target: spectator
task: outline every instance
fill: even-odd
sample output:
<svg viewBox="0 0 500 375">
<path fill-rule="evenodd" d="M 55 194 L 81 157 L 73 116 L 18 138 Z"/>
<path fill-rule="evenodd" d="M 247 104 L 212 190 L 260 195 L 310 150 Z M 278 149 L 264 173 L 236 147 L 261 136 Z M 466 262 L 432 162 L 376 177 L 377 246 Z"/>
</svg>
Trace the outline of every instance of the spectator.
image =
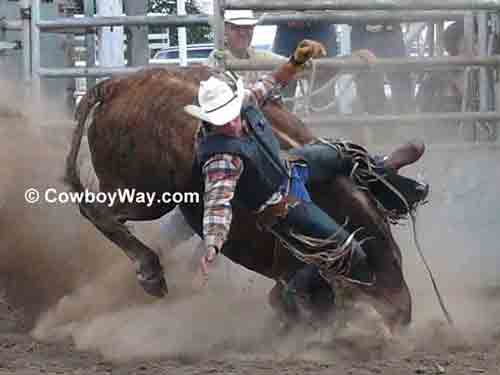
<svg viewBox="0 0 500 375">
<path fill-rule="evenodd" d="M 256 60 L 275 59 L 283 58 L 282 57 L 270 51 L 260 50 L 255 49 L 251 44 L 253 36 L 254 29 L 258 21 L 251 10 L 227 10 L 224 15 L 225 35 L 226 57 L 229 58 Z M 254 81 L 263 74 L 260 72 L 250 71 L 240 74 L 246 82 Z M 216 60 L 216 51 L 213 51 L 208 58 L 208 65 L 215 66 Z"/>
<path fill-rule="evenodd" d="M 391 85 L 392 111 L 386 98 L 384 89 L 385 81 L 384 73 L 371 73 L 360 73 L 357 77 L 356 81 L 358 97 L 360 102 L 361 112 L 366 112 L 372 114 L 381 114 L 387 112 L 398 112 L 402 113 L 409 112 L 413 99 L 413 87 L 409 73 L 405 72 L 397 72 L 387 73 L 387 79 Z M 374 53 L 376 57 L 386 58 L 401 57 L 407 57 L 406 47 L 404 43 L 403 32 L 399 23 L 386 23 L 376 24 L 356 23 L 352 25 L 351 36 L 351 48 L 353 52 L 362 49 L 368 49 Z"/>
<path fill-rule="evenodd" d="M 423 79 L 417 94 L 417 106 L 421 112 L 456 112 L 461 111 L 462 98 L 464 93 L 464 78 L 463 71 L 450 71 L 444 72 L 440 71 L 426 74 Z M 451 23 L 444 31 L 441 38 L 442 44 L 446 53 L 450 56 L 465 56 L 469 55 L 466 50 L 464 34 L 464 25 L 462 21 Z M 476 43 L 473 44 L 473 55 L 477 55 Z M 477 40 L 477 28 L 475 34 Z"/>
<path fill-rule="evenodd" d="M 337 37 L 335 25 L 326 22 L 300 21 L 291 21 L 286 23 L 282 23 L 278 25 L 273 47 L 273 51 L 280 55 L 288 57 L 293 53 L 298 43 L 304 39 L 311 39 L 322 43 L 327 48 L 327 57 L 332 57 L 337 55 Z M 292 81 L 282 92 L 283 97 L 294 97 L 296 91 L 297 81 Z M 322 98 L 316 97 L 313 104 L 324 106 L 333 99 L 335 93 L 332 87 L 331 95 Z M 316 79 L 315 89 L 319 88 L 323 84 L 328 81 L 330 77 L 319 75 Z"/>
</svg>

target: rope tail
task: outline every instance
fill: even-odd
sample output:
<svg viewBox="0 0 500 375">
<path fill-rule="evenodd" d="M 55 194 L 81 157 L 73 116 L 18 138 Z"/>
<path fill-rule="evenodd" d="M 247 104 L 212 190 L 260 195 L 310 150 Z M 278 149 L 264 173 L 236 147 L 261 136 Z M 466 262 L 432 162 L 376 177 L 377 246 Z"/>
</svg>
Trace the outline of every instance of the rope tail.
<svg viewBox="0 0 500 375">
<path fill-rule="evenodd" d="M 412 226 L 411 224 L 413 240 L 418 253 L 429 275 L 431 281 L 440 306 L 449 324 L 453 325 L 454 323 L 450 313 L 449 312 L 446 307 L 442 296 L 440 292 L 432 272 L 428 264 L 421 248 L 420 244 L 418 240 L 416 228 L 416 217 L 414 212 L 411 212 L 410 215 Z"/>
</svg>

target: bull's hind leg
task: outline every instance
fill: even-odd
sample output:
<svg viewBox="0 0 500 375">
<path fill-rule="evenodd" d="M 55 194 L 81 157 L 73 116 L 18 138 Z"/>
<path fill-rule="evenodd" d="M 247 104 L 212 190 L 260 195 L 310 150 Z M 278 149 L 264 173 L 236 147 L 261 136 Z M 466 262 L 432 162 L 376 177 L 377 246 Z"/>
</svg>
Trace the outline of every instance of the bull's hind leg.
<svg viewBox="0 0 500 375">
<path fill-rule="evenodd" d="M 121 248 L 127 256 L 131 259 L 135 266 L 138 279 L 140 284 L 148 294 L 158 297 L 162 297 L 168 293 L 167 285 L 163 275 L 163 269 L 156 253 L 154 252 L 130 232 L 124 224 L 127 218 L 115 213 L 107 206 L 96 203 L 81 203 L 80 210 L 83 215 L 96 226 L 96 228 L 110 240 Z M 155 219 L 152 216 L 150 220 Z"/>
</svg>

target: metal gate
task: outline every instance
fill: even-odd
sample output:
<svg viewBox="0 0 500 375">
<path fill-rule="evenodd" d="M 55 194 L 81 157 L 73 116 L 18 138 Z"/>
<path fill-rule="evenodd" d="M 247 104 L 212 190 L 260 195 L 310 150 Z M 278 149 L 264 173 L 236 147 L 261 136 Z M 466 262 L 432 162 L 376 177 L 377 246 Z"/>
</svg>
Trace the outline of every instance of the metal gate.
<svg viewBox="0 0 500 375">
<path fill-rule="evenodd" d="M 478 57 L 448 57 L 440 56 L 421 58 L 381 58 L 369 65 L 353 59 L 327 58 L 316 60 L 306 72 L 311 73 L 314 69 L 335 68 L 343 72 L 378 71 L 405 71 L 410 72 L 459 69 L 479 69 L 479 111 L 473 112 L 466 111 L 435 114 L 431 113 L 394 116 L 327 116 L 312 114 L 305 117 L 306 122 L 312 124 L 347 125 L 375 125 L 395 123 L 417 123 L 425 125 L 431 120 L 454 120 L 466 122 L 485 122 L 496 123 L 500 118 L 497 103 L 491 100 L 492 84 L 487 77 L 487 68 L 496 71 L 500 62 L 500 55 L 492 54 L 488 44 L 488 15 L 500 12 L 500 0 L 391 0 L 275 0 L 271 2 L 262 0 L 213 0 L 213 15 L 170 15 L 149 17 L 145 16 L 63 18 L 55 20 L 42 20 L 40 16 L 40 0 L 21 0 L 21 19 L 1 22 L 2 27 L 23 30 L 23 39 L 25 76 L 31 79 L 34 93 L 40 93 L 40 80 L 73 77 L 97 78 L 134 72 L 145 66 L 133 66 L 114 68 L 91 67 L 83 68 L 58 68 L 42 67 L 40 63 L 40 37 L 43 32 L 87 32 L 103 26 L 136 26 L 159 25 L 175 26 L 212 25 L 214 32 L 216 49 L 224 50 L 224 30 L 223 17 L 225 9 L 252 9 L 256 11 L 298 11 L 294 14 L 279 14 L 265 15 L 261 21 L 265 24 L 274 24 L 291 20 L 327 20 L 333 23 L 349 23 L 355 20 L 373 21 L 396 20 L 403 22 L 440 22 L 444 20 L 464 19 L 466 38 L 472 38 L 473 20 L 477 20 L 479 32 L 480 49 Z M 281 61 L 260 63 L 243 60 L 220 60 L 219 65 L 236 70 L 269 70 L 279 65 Z M 468 45 L 472 46 L 472 40 L 467 40 Z"/>
</svg>

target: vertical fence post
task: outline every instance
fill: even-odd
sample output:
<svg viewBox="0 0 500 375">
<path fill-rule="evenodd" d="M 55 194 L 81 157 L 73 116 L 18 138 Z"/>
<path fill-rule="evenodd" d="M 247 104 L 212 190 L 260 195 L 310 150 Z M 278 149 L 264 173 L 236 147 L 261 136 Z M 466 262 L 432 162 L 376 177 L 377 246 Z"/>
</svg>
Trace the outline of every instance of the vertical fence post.
<svg viewBox="0 0 500 375">
<path fill-rule="evenodd" d="M 41 57 L 40 38 L 40 31 L 37 24 L 40 20 L 40 0 L 32 0 L 31 21 L 31 32 L 32 54 L 31 64 L 32 82 L 32 98 L 34 102 L 38 105 L 41 99 L 41 90 L 40 73 L 39 75 Z"/>
<path fill-rule="evenodd" d="M 480 101 L 479 106 L 479 111 L 483 112 L 491 110 L 490 85 L 493 85 L 493 81 L 489 80 L 491 69 L 482 66 L 479 71 L 479 97 Z M 486 11 L 482 11 L 477 14 L 478 32 L 479 56 L 484 57 L 488 56 L 488 42 L 489 38 L 488 25 L 488 14 Z M 491 122 L 488 129 L 491 130 L 490 139 L 496 138 L 496 123 Z"/>
<path fill-rule="evenodd" d="M 468 12 L 464 17 L 464 41 L 466 53 L 471 57 L 472 53 L 474 32 L 474 12 Z M 472 77 L 474 70 L 469 67 L 467 67 L 464 72 L 464 92 L 462 100 L 462 111 L 466 111 L 470 110 L 469 106 L 473 97 L 473 82 Z M 476 131 L 476 126 L 475 121 L 470 122 L 472 123 L 462 122 L 463 137 L 465 141 L 475 141 L 477 136 Z"/>
<path fill-rule="evenodd" d="M 437 22 L 436 23 L 436 28 L 435 35 L 436 41 L 435 46 L 436 52 L 435 56 L 443 56 L 444 54 L 444 49 L 442 43 L 441 43 L 444 30 L 444 23 L 441 21 Z"/>
<path fill-rule="evenodd" d="M 178 36 L 178 40 L 179 56 L 180 65 L 184 67 L 187 66 L 187 42 L 186 27 L 177 27 Z M 177 0 L 177 15 L 186 15 L 185 2 L 184 0 Z"/>
<path fill-rule="evenodd" d="M 487 24 L 488 20 L 487 13 L 482 11 L 477 14 L 478 32 L 478 44 L 479 56 L 483 57 L 487 57 L 488 30 L 488 26 Z M 480 88 L 479 92 L 480 96 L 480 111 L 487 111 L 489 99 L 488 98 L 488 89 L 487 72 L 485 67 L 481 67 L 480 70 L 479 86 Z"/>
<path fill-rule="evenodd" d="M 145 25 L 143 26 L 134 26 L 128 27 L 128 31 L 127 35 L 128 39 L 127 48 L 127 52 L 128 66 L 136 66 L 147 65 L 149 62 L 149 52 L 150 54 L 148 35 L 149 28 Z M 147 16 L 147 0 L 124 0 L 125 13 L 128 15 L 136 15 Z"/>
<path fill-rule="evenodd" d="M 225 47 L 224 42 L 225 37 L 224 36 L 224 0 L 213 0 L 213 19 L 214 41 L 216 53 L 217 52 L 223 51 L 224 47 Z M 224 68 L 224 59 L 216 59 L 216 65 L 219 67 Z"/>
<path fill-rule="evenodd" d="M 425 51 L 427 47 L 429 50 L 429 56 L 432 57 L 434 56 L 435 46 L 435 23 L 433 22 L 428 22 L 427 25 L 426 39 L 423 42 L 422 51 L 422 55 L 420 56 L 425 56 Z"/>
<path fill-rule="evenodd" d="M 64 38 L 64 59 L 66 67 L 75 67 L 75 52 L 76 40 L 75 35 L 71 33 L 72 34 L 65 34 L 63 38 Z M 69 114 L 73 113 L 75 109 L 76 78 L 68 78 L 66 81 L 65 104 L 65 108 Z M 67 1 L 65 5 L 59 8 L 58 16 L 66 18 L 73 18 L 77 11 L 79 10 L 77 6 L 74 2 L 69 2 Z"/>
<path fill-rule="evenodd" d="M 96 38 L 94 33 L 87 32 L 85 36 L 85 42 L 87 55 L 86 58 L 86 67 L 95 67 L 95 42 Z M 94 4 L 94 0 L 84 0 L 84 12 L 85 16 L 90 17 L 94 17 L 96 10 Z M 88 90 L 95 85 L 96 81 L 94 78 L 86 78 L 86 90 Z"/>
<path fill-rule="evenodd" d="M 22 22 L 22 32 L 23 66 L 23 78 L 26 83 L 30 82 L 32 78 L 31 55 L 31 34 L 30 7 L 30 0 L 22 0 L 21 4 L 20 13 L 21 18 Z"/>
<path fill-rule="evenodd" d="M 1 27 L 0 30 L 0 39 L 2 42 L 6 41 L 7 37 L 6 38 L 7 28 Z M 5 10 L 0 8 L 0 15 L 2 15 Z M 1 17 L 4 18 L 4 16 Z M 7 18 L 4 19 L 7 20 Z"/>
<path fill-rule="evenodd" d="M 499 53 L 497 45 L 498 42 L 497 39 L 500 35 L 500 12 L 495 12 L 492 16 L 492 29 L 493 27 L 491 38 L 490 45 L 489 49 L 491 54 Z M 493 110 L 496 111 L 500 108 L 500 82 L 493 83 L 492 104 Z M 492 75 L 496 73 L 495 71 L 492 71 Z M 499 141 L 499 137 L 497 136 L 497 142 Z M 498 125 L 497 127 L 497 133 L 498 135 Z M 497 73 L 499 68 L 496 68 Z"/>
</svg>

